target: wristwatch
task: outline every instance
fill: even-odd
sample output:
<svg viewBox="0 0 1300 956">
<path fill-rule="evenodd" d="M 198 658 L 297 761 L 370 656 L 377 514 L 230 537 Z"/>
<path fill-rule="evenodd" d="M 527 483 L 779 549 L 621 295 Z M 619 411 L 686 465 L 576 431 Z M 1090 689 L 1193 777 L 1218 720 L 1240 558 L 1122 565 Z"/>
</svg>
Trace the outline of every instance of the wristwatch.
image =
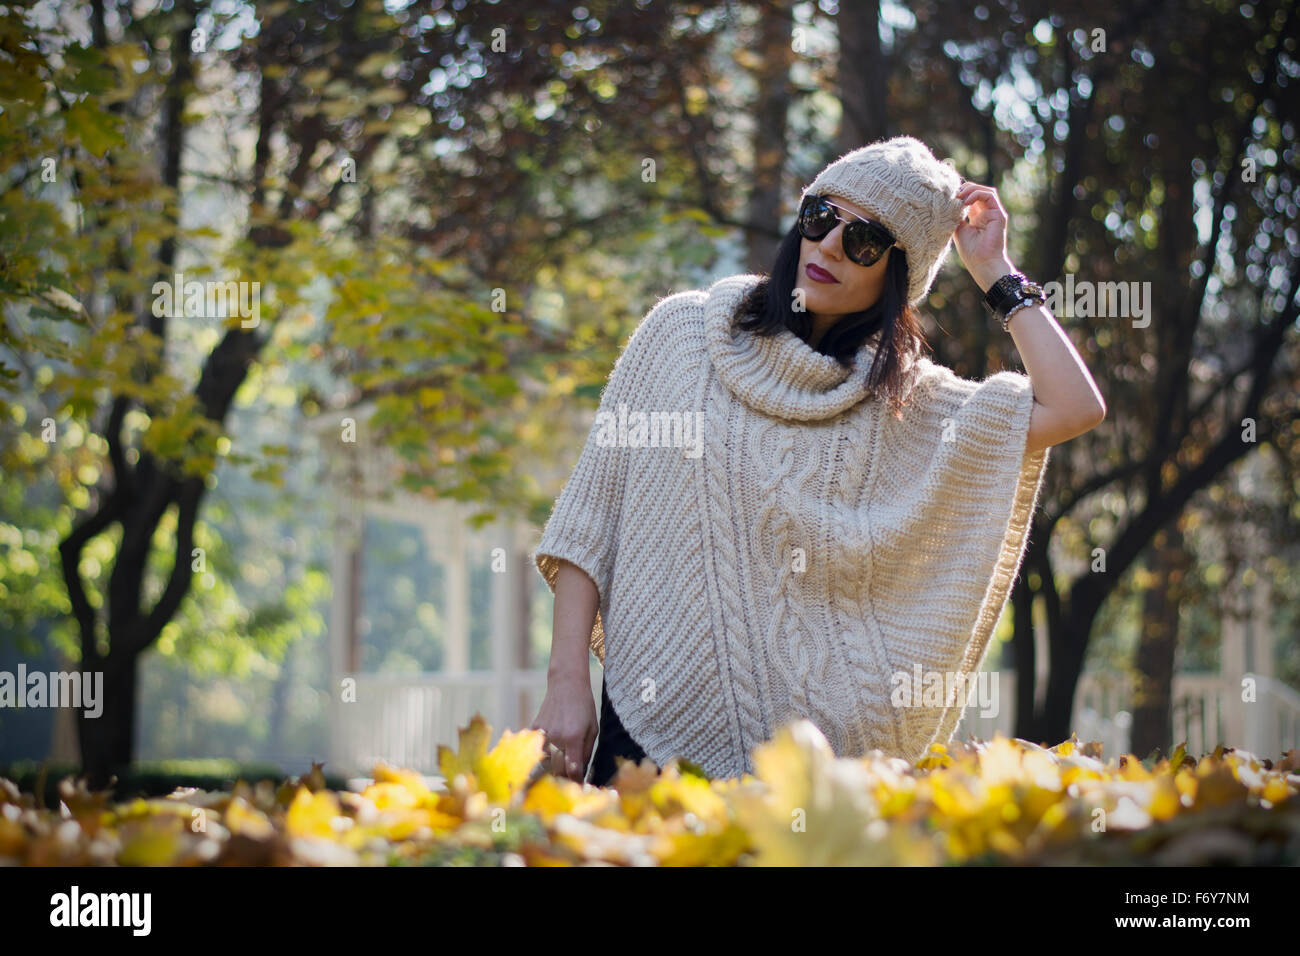
<svg viewBox="0 0 1300 956">
<path fill-rule="evenodd" d="M 999 319 L 1004 332 L 1008 331 L 1007 323 L 1011 315 L 1022 308 L 1035 304 L 1041 304 L 1046 301 L 1044 291 L 1040 285 L 1027 279 L 1023 273 L 1015 272 L 1005 275 L 992 285 L 984 297 L 984 303 L 990 314 Z"/>
</svg>

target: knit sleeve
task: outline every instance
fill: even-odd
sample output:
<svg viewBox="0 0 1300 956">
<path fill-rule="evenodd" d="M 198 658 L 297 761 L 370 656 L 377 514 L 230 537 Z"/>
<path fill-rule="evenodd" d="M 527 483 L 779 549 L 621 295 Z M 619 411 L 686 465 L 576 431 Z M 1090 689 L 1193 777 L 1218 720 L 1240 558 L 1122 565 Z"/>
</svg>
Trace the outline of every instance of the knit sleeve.
<svg viewBox="0 0 1300 956">
<path fill-rule="evenodd" d="M 945 699 L 900 709 L 900 731 L 911 760 L 921 758 L 933 742 L 948 743 L 969 699 L 956 691 L 977 675 L 1021 564 L 1050 449 L 1025 452 L 1034 397 L 1028 376 L 1005 370 L 980 381 L 968 380 L 926 359 L 901 421 L 884 415 L 872 498 L 880 508 L 873 530 L 873 602 L 895 672 L 942 675 Z M 1011 705 L 1011 689 L 999 687 L 998 707 Z"/>
<path fill-rule="evenodd" d="M 604 640 L 603 611 L 608 608 L 609 592 L 617 550 L 620 518 L 623 507 L 629 449 L 609 440 L 609 425 L 602 437 L 602 425 L 608 420 L 617 429 L 620 402 L 636 409 L 636 397 L 645 386 L 645 377 L 656 357 L 655 331 L 662 323 L 672 296 L 657 303 L 637 326 L 615 363 L 601 395 L 598 411 L 574 470 L 556 500 L 532 558 L 553 594 L 561 559 L 580 567 L 592 580 L 598 589 L 598 608 L 589 642 L 592 651 L 603 661 Z"/>
</svg>

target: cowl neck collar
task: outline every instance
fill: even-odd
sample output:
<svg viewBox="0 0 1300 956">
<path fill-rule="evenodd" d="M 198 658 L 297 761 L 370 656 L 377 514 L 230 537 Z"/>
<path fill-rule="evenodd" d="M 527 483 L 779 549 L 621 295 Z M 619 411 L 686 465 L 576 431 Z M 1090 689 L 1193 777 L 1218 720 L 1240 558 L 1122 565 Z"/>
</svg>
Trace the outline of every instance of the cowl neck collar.
<svg viewBox="0 0 1300 956">
<path fill-rule="evenodd" d="M 871 396 L 863 384 L 875 355 L 875 346 L 869 342 L 862 344 L 849 368 L 832 357 L 819 353 L 791 331 L 782 329 L 770 337 L 737 328 L 738 304 L 762 277 L 745 273 L 721 279 L 708 288 L 704 308 L 704 335 L 708 354 L 721 380 L 738 399 L 757 411 L 780 418 L 803 421 L 822 420 L 841 413 Z"/>
</svg>

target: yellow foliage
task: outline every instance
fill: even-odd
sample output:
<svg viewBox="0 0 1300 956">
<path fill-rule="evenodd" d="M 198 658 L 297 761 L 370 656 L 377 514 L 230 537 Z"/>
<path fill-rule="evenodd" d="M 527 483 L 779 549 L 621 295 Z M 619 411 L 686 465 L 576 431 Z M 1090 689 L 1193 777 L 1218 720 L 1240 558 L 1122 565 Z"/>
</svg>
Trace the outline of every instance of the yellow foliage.
<svg viewBox="0 0 1300 956">
<path fill-rule="evenodd" d="M 333 793 L 326 791 L 313 793 L 305 787 L 299 787 L 286 814 L 285 829 L 290 836 L 307 836 L 328 838 L 335 835 L 334 821 L 343 814 L 338 799 Z"/>
<path fill-rule="evenodd" d="M 1005 738 L 934 745 L 916 765 L 875 751 L 861 758 L 837 758 L 821 733 L 808 720 L 791 723 L 753 751 L 754 775 L 711 781 L 679 765 L 623 762 L 609 788 L 541 774 L 542 733 L 506 731 L 490 749 L 491 727 L 477 714 L 459 733 L 457 748 L 440 747 L 441 788 L 416 771 L 380 763 L 361 792 L 329 791 L 319 764 L 297 781 L 238 783 L 230 793 L 179 790 L 167 798 L 109 803 L 108 794 L 61 782 L 61 811 L 35 809 L 33 798 L 0 778 L 0 864 L 41 865 L 373 865 L 439 862 L 552 866 L 607 864 L 635 866 L 932 865 L 972 863 L 1080 863 L 1185 862 L 1197 853 L 1196 826 L 1232 831 L 1243 850 L 1271 862 L 1295 849 L 1300 828 L 1300 756 L 1293 752 L 1274 764 L 1228 748 L 1195 760 L 1180 748 L 1168 759 L 1143 763 L 1130 754 L 1103 763 L 1098 745 L 1069 740 L 1050 748 Z"/>
<path fill-rule="evenodd" d="M 539 730 L 505 731 L 495 747 L 489 753 L 487 746 L 492 730 L 477 713 L 467 727 L 458 729 L 459 749 L 453 753 L 448 747 L 439 747 L 439 768 L 450 782 L 460 775 L 470 778 L 491 803 L 505 803 L 522 787 L 543 756 L 544 734 Z"/>
</svg>

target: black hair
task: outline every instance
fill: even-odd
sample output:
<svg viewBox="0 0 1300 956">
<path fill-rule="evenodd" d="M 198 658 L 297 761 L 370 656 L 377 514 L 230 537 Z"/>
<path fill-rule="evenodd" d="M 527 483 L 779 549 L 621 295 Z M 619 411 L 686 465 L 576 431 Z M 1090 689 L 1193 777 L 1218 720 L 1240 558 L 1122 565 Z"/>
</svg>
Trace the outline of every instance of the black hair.
<svg viewBox="0 0 1300 956">
<path fill-rule="evenodd" d="M 883 292 L 876 302 L 865 309 L 842 316 L 812 348 L 848 366 L 863 344 L 878 333 L 876 356 L 863 381 L 864 390 L 881 392 L 898 418 L 907 385 L 904 358 L 909 366 L 926 346 L 918 312 L 907 303 L 908 269 L 905 253 L 896 247 L 889 250 Z M 810 313 L 792 308 L 802 238 L 797 227 L 792 227 L 780 243 L 770 275 L 766 275 L 750 291 L 738 306 L 738 327 L 768 337 L 786 328 L 807 343 L 813 330 Z"/>
</svg>

